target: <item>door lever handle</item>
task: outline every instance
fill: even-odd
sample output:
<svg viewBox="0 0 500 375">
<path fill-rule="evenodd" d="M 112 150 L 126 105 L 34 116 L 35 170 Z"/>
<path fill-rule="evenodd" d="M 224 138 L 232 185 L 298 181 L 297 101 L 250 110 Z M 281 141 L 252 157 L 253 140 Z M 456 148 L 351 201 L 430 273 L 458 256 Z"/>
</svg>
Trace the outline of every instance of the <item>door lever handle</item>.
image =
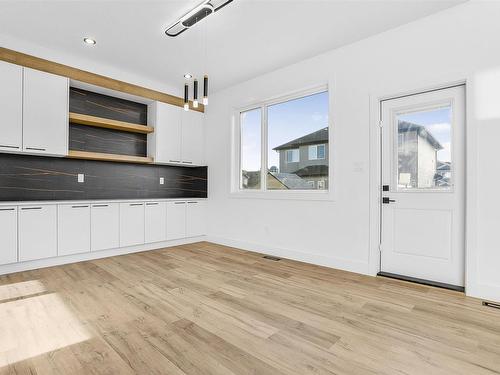
<svg viewBox="0 0 500 375">
<path fill-rule="evenodd" d="M 391 199 L 388 197 L 383 197 L 382 199 L 382 203 L 384 204 L 388 204 L 393 202 L 397 202 L 395 201 L 397 200 Z"/>
</svg>

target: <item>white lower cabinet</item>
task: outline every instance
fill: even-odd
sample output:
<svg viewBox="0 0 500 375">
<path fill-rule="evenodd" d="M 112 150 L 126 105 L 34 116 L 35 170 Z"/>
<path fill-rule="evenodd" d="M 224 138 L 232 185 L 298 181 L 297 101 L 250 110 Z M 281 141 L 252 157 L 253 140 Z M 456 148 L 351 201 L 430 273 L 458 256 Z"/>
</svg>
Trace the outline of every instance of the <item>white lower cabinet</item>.
<svg viewBox="0 0 500 375">
<path fill-rule="evenodd" d="M 90 243 L 91 233 L 90 235 L 91 219 L 90 204 L 76 204 L 72 205 L 58 205 L 58 255 L 66 255 L 90 252 Z"/>
<path fill-rule="evenodd" d="M 0 234 L 1 232 L 0 241 L 0 264 L 6 264 L 13 263 L 18 261 L 17 246 L 17 236 L 18 230 L 17 226 L 18 220 L 18 211 L 17 207 L 0 207 Z"/>
<path fill-rule="evenodd" d="M 167 233 L 167 240 L 181 239 L 186 237 L 186 209 L 187 203 L 183 201 L 176 201 L 174 202 L 167 202 L 167 221 L 166 225 Z"/>
<path fill-rule="evenodd" d="M 53 257 L 57 256 L 57 205 L 38 205 L 36 206 L 24 206 L 20 207 L 18 212 L 19 234 L 19 261 L 26 261 Z"/>
<path fill-rule="evenodd" d="M 187 201 L 186 214 L 186 237 L 192 237 L 204 235 L 206 231 L 206 221 L 205 217 L 206 205 L 204 201 Z"/>
<path fill-rule="evenodd" d="M 164 241 L 166 240 L 166 202 L 145 202 L 145 242 L 150 243 Z"/>
<path fill-rule="evenodd" d="M 144 202 L 134 202 L 130 203 L 120 203 L 120 247 L 130 246 L 144 244 L 145 239 L 144 222 L 145 219 L 144 214 Z"/>
<path fill-rule="evenodd" d="M 0 265 L 89 252 L 186 238 L 200 236 L 206 234 L 206 202 L 202 200 L 187 200 L 185 201 L 160 201 L 111 203 L 51 204 L 16 206 L 0 206 Z"/>
<path fill-rule="evenodd" d="M 95 251 L 114 248 L 118 248 L 120 245 L 119 236 L 120 238 L 120 231 L 119 203 L 97 203 L 91 205 L 91 251 Z"/>
</svg>

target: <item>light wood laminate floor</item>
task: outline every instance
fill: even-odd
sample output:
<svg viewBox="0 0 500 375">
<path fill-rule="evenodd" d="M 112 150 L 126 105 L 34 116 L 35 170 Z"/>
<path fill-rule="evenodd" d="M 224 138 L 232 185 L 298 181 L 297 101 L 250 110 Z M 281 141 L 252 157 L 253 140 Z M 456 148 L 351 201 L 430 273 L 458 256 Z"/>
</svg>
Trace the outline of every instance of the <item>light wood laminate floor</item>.
<svg viewBox="0 0 500 375">
<path fill-rule="evenodd" d="M 500 374 L 500 311 L 481 306 L 481 301 L 453 292 L 389 279 L 369 277 L 287 260 L 275 261 L 263 259 L 260 254 L 203 242 L 177 247 L 30 271 L 0 277 L 0 374 L 157 374 L 180 375 L 189 374 L 254 375 L 309 374 L 372 374 L 461 375 Z"/>
</svg>

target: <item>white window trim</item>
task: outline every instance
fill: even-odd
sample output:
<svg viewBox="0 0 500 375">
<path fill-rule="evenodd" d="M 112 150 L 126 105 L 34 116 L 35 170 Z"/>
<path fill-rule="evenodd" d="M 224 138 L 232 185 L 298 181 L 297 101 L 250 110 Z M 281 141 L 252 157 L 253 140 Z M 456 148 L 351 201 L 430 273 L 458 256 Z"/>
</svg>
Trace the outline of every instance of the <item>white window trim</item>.
<svg viewBox="0 0 500 375">
<path fill-rule="evenodd" d="M 233 114 L 231 118 L 232 131 L 230 175 L 231 176 L 229 198 L 258 199 L 283 200 L 321 200 L 334 201 L 335 193 L 335 186 L 333 183 L 335 171 L 333 161 L 336 153 L 333 143 L 333 131 L 335 98 L 332 94 L 332 81 L 327 84 L 318 85 L 299 91 L 295 91 L 286 95 L 274 97 L 270 99 L 238 107 L 233 108 Z M 328 184 L 328 190 L 266 190 L 267 164 L 267 107 L 277 104 L 322 92 L 328 91 L 329 101 L 329 140 L 328 142 L 330 149 L 328 153 L 329 169 Z M 261 185 L 260 189 L 252 189 L 244 190 L 240 188 L 241 152 L 240 113 L 258 108 L 261 108 L 261 142 L 262 146 L 261 151 Z"/>
<path fill-rule="evenodd" d="M 308 147 L 308 160 L 325 160 L 326 154 L 326 144 L 315 144 L 313 145 L 309 145 Z M 324 146 L 325 150 L 324 153 L 325 156 L 321 158 L 317 157 L 318 153 L 317 150 L 319 146 Z M 312 159 L 309 156 L 310 156 L 309 151 L 311 147 L 315 147 L 316 149 L 316 158 Z"/>
</svg>

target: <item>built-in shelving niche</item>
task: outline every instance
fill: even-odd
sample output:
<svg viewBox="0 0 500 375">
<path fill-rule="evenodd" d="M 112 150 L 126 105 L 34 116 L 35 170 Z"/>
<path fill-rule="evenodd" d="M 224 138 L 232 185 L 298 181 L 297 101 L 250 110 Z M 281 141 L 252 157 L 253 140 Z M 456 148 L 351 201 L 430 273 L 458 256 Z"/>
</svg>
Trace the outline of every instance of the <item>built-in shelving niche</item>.
<svg viewBox="0 0 500 375">
<path fill-rule="evenodd" d="M 69 151 L 69 158 L 123 162 L 140 163 L 152 163 L 152 159 L 147 157 L 147 134 L 155 130 L 147 125 L 147 106 L 148 105 L 72 87 L 70 91 L 69 102 Z"/>
</svg>

